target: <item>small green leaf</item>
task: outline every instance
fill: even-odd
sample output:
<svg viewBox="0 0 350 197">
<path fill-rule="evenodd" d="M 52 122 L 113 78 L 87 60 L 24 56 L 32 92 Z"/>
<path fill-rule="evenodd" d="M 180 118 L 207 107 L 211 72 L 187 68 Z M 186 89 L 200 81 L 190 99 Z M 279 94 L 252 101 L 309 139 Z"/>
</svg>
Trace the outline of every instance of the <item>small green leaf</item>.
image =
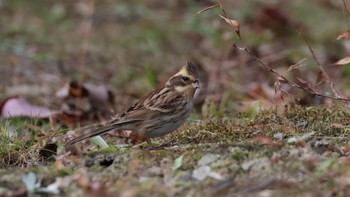
<svg viewBox="0 0 350 197">
<path fill-rule="evenodd" d="M 94 144 L 100 147 L 101 148 L 107 148 L 108 146 L 108 145 L 105 141 L 101 136 L 96 136 L 90 139 L 90 141 Z"/>
<path fill-rule="evenodd" d="M 172 167 L 172 171 L 173 169 L 174 171 L 181 167 L 183 163 L 183 159 L 184 155 L 179 156 L 181 157 L 176 158 Z"/>
</svg>

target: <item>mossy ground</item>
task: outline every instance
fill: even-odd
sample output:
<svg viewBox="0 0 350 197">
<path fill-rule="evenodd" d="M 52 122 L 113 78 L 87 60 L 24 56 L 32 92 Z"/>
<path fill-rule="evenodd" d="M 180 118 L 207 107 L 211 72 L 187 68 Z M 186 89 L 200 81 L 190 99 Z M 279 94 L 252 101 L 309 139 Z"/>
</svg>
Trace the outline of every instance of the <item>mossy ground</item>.
<svg viewBox="0 0 350 197">
<path fill-rule="evenodd" d="M 43 188 L 55 182 L 60 185 L 61 194 L 71 196 L 103 193 L 107 196 L 121 195 L 156 196 L 242 196 L 268 195 L 277 196 L 283 195 L 296 196 L 310 195 L 315 196 L 345 196 L 349 194 L 348 184 L 349 171 L 349 143 L 350 131 L 348 127 L 350 119 L 350 111 L 337 108 L 313 107 L 306 108 L 297 106 L 278 115 L 272 111 L 264 111 L 249 119 L 235 117 L 230 120 L 209 120 L 190 122 L 181 129 L 163 138 L 157 140 L 160 144 L 167 143 L 164 147 L 154 150 L 117 146 L 113 149 L 97 151 L 92 150 L 80 156 L 63 156 L 64 152 L 56 157 L 56 161 L 46 162 L 44 166 L 37 163 L 31 163 L 29 168 L 22 168 L 5 166 L 0 172 L 0 182 L 2 194 L 9 194 L 15 191 L 25 191 L 25 186 L 21 179 L 27 172 L 34 172 Z M 203 166 L 209 167 L 211 172 L 220 175 L 217 177 L 209 175 L 202 180 L 197 180 L 193 172 Z M 174 163 L 183 154 L 183 159 L 179 168 L 173 170 Z M 35 155 L 30 156 L 22 155 L 26 159 L 38 159 Z M 22 147 L 21 151 L 30 149 Z M 204 157 L 211 158 L 200 161 Z"/>
</svg>

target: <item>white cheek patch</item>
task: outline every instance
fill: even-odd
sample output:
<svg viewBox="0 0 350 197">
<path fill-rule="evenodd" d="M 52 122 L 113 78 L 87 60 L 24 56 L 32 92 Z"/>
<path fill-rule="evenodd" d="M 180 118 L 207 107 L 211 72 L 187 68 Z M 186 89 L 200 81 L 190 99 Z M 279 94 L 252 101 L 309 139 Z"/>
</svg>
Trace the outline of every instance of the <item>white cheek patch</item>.
<svg viewBox="0 0 350 197">
<path fill-rule="evenodd" d="M 188 90 L 188 87 L 186 86 L 175 86 L 175 88 L 178 92 L 182 92 L 186 91 L 187 88 Z"/>
</svg>

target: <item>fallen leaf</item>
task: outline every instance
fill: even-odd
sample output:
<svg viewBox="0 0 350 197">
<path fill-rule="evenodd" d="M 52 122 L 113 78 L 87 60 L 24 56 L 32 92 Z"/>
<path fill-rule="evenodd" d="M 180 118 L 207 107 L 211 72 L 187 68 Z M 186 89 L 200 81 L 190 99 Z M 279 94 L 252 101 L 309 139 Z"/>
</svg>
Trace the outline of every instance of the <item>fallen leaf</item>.
<svg viewBox="0 0 350 197">
<path fill-rule="evenodd" d="M 333 65 L 342 65 L 349 64 L 350 62 L 350 56 L 348 56 L 334 63 Z"/>
<path fill-rule="evenodd" d="M 37 179 L 36 175 L 32 172 L 29 172 L 29 173 L 25 175 L 22 177 L 22 181 L 23 181 L 26 187 L 28 192 L 30 193 L 34 193 L 34 192 L 36 188 L 36 183 Z"/>
<path fill-rule="evenodd" d="M 184 155 L 181 155 L 181 156 L 176 159 L 175 159 L 174 163 L 172 167 L 172 171 L 173 169 L 174 171 L 181 167 L 183 162 L 183 159 Z"/>
<path fill-rule="evenodd" d="M 58 112 L 49 109 L 45 107 L 36 106 L 29 103 L 24 98 L 19 96 L 14 96 L 16 97 L 11 97 L 7 99 L 0 104 L 0 110 L 2 119 L 3 118 L 19 117 L 21 116 L 26 117 L 47 118 L 48 118 L 56 114 Z"/>
<path fill-rule="evenodd" d="M 96 102 L 96 104 L 101 103 L 109 103 L 113 104 L 114 102 L 114 95 L 112 91 L 105 86 L 103 85 L 95 85 L 83 83 L 83 84 L 76 81 L 73 81 L 68 84 L 67 84 L 58 90 L 57 89 L 56 94 L 55 94 L 57 98 L 64 99 L 68 97 L 68 96 L 77 97 L 88 97 L 91 101 L 92 102 Z"/>
<path fill-rule="evenodd" d="M 72 81 L 57 91 L 55 95 L 59 104 L 61 105 L 61 109 L 62 113 L 67 114 L 74 117 L 78 117 L 82 120 L 93 117 L 99 121 L 102 121 L 108 119 L 113 115 L 112 111 L 114 103 L 114 96 L 113 92 L 103 85 L 94 85 L 82 83 L 76 81 Z M 72 120 L 74 124 L 75 119 L 67 119 Z"/>
</svg>

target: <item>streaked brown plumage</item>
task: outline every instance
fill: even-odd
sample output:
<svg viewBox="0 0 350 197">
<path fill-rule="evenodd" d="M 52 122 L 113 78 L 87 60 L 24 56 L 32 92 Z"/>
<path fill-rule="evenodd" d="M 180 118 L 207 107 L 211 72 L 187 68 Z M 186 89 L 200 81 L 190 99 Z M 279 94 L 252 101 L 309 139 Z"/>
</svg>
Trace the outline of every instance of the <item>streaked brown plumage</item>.
<svg viewBox="0 0 350 197">
<path fill-rule="evenodd" d="M 103 126 L 94 126 L 87 128 L 85 133 L 69 141 L 66 145 L 71 145 L 88 138 L 106 133 L 107 132 L 117 130 L 130 130 L 136 133 L 141 138 L 147 141 L 151 146 L 150 138 L 159 137 L 169 133 L 175 130 L 179 127 L 186 121 L 190 114 L 193 106 L 193 97 L 196 90 L 199 86 L 198 74 L 196 68 L 192 63 L 188 62 L 180 71 L 173 76 L 164 84 L 159 86 L 150 92 L 137 103 L 119 116 L 119 118 L 115 119 Z"/>
</svg>

